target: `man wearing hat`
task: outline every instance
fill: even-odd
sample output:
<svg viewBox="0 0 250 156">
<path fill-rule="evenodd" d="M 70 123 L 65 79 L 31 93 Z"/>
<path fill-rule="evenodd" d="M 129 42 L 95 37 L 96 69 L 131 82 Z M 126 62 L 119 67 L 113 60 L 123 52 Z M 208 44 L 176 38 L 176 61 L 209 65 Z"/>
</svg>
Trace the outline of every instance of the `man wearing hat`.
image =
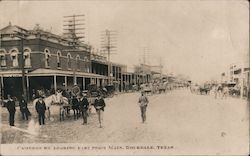
<svg viewBox="0 0 250 156">
<path fill-rule="evenodd" d="M 22 119 L 24 120 L 28 120 L 29 112 L 27 104 L 27 100 L 26 102 L 25 98 L 23 93 L 22 96 L 19 102 L 20 110 L 22 115 Z"/>
<path fill-rule="evenodd" d="M 95 98 L 94 106 L 96 110 L 97 113 L 100 126 L 100 128 L 102 128 L 102 124 L 103 116 L 104 108 L 106 105 L 103 98 L 102 97 L 100 93 L 98 93 L 98 96 L 96 100 Z"/>
<path fill-rule="evenodd" d="M 7 109 L 9 113 L 9 125 L 12 126 L 16 126 L 14 124 L 15 118 L 15 114 L 16 110 L 15 105 L 15 101 L 10 97 L 12 96 L 8 95 L 7 94 L 8 100 L 6 104 Z"/>
<path fill-rule="evenodd" d="M 87 98 L 87 94 L 86 93 L 82 93 L 78 95 L 80 96 L 79 103 L 80 109 L 82 113 L 83 121 L 83 125 L 87 124 L 87 116 L 88 116 L 87 112 L 89 107 L 89 103 Z"/>
<path fill-rule="evenodd" d="M 77 95 L 73 95 L 72 102 L 72 107 L 74 114 L 74 120 L 77 120 L 79 116 L 79 102 L 76 96 Z"/>
<path fill-rule="evenodd" d="M 46 106 L 42 96 L 40 94 L 38 101 L 36 103 L 35 107 L 38 114 L 38 118 L 39 122 L 40 125 L 44 125 L 45 123 L 45 114 Z"/>
<path fill-rule="evenodd" d="M 149 101 L 148 100 L 148 99 L 145 94 L 143 90 L 141 93 L 141 95 L 139 99 L 139 104 L 141 112 L 142 123 L 144 123 L 146 120 L 146 109 Z"/>
</svg>

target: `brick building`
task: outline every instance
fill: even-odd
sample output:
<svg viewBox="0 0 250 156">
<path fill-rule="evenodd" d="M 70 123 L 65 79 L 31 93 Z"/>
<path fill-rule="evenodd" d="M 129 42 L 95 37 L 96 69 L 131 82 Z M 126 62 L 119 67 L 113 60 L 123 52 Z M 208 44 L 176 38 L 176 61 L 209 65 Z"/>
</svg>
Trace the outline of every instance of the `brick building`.
<svg viewBox="0 0 250 156">
<path fill-rule="evenodd" d="M 7 94 L 12 94 L 13 96 L 20 97 L 22 93 L 22 65 L 21 67 L 22 59 L 22 46 L 23 48 L 23 53 L 25 76 L 25 85 L 27 89 L 27 94 L 30 99 L 34 90 L 41 89 L 50 90 L 59 88 L 66 89 L 72 89 L 72 87 L 76 85 L 83 90 L 87 89 L 89 84 L 95 84 L 98 86 L 104 86 L 110 83 L 115 85 L 116 90 L 119 91 L 130 89 L 132 85 L 150 82 L 152 73 L 149 66 L 145 65 L 136 66 L 134 72 L 127 72 L 127 66 L 122 64 L 112 62 L 108 62 L 106 57 L 93 53 L 93 48 L 89 45 L 80 42 L 76 44 L 72 39 L 64 36 L 60 36 L 47 31 L 42 30 L 38 25 L 32 30 L 27 30 L 18 26 L 10 24 L 0 30 L 0 95 L 6 98 Z M 20 32 L 25 35 L 25 39 L 22 40 L 14 35 L 16 32 Z M 110 76 L 108 73 L 110 66 Z"/>
<path fill-rule="evenodd" d="M 18 31 L 26 34 L 26 38 L 23 42 L 23 50 L 24 62 L 26 85 L 29 95 L 31 95 L 32 91 L 41 88 L 47 89 L 58 88 L 70 89 L 72 86 L 77 84 L 81 89 L 85 89 L 91 83 L 99 82 L 103 85 L 107 79 L 107 72 L 106 70 L 107 66 L 102 64 L 96 69 L 96 67 L 92 68 L 92 65 L 95 66 L 92 62 L 96 59 L 91 59 L 91 46 L 81 43 L 79 47 L 76 48 L 71 40 L 45 31 L 37 27 L 32 30 L 27 30 L 17 26 L 10 25 L 11 24 L 1 30 L 0 53 L 1 96 L 6 96 L 8 94 L 14 94 L 14 96 L 20 97 L 22 90 L 21 82 L 22 74 L 20 65 L 22 60 L 21 55 L 22 50 L 21 47 L 21 39 L 11 35 Z M 95 69 L 97 71 L 92 73 Z"/>
</svg>

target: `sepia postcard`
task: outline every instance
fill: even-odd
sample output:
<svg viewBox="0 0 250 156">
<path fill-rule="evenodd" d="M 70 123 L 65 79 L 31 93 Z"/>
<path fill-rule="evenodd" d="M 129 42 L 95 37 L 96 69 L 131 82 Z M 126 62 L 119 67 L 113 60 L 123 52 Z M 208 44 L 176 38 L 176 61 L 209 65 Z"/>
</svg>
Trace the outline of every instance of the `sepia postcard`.
<svg viewBox="0 0 250 156">
<path fill-rule="evenodd" d="M 249 111 L 250 88 L 249 43 L 249 2 L 245 0 L 111 0 L 16 0 L 10 1 L 0 0 L 0 116 L 1 134 L 0 155 L 7 156 L 21 155 L 25 156 L 32 155 L 125 155 L 249 155 L 250 144 Z"/>
</svg>

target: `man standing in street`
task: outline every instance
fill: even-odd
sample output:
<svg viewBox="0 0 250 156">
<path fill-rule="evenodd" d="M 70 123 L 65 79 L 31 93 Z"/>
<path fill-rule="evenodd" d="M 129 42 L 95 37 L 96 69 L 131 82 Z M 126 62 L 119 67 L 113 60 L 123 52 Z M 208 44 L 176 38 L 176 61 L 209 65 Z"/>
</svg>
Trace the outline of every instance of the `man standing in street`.
<svg viewBox="0 0 250 156">
<path fill-rule="evenodd" d="M 80 94 L 79 106 L 80 104 L 80 109 L 82 113 L 83 121 L 83 125 L 87 124 L 87 120 L 88 114 L 87 112 L 89 107 L 89 103 L 87 97 L 87 96 L 84 92 L 82 96 L 82 94 Z"/>
<path fill-rule="evenodd" d="M 102 128 L 102 124 L 103 116 L 104 108 L 106 105 L 103 98 L 101 96 L 99 92 L 97 99 L 95 99 L 94 106 L 96 110 L 98 116 L 98 120 L 100 125 L 100 128 Z"/>
<path fill-rule="evenodd" d="M 73 95 L 72 102 L 72 107 L 74 115 L 74 120 L 77 120 L 79 116 L 79 102 L 76 96 L 77 95 Z"/>
<path fill-rule="evenodd" d="M 15 114 L 16 110 L 15 105 L 15 101 L 10 97 L 12 96 L 8 95 L 7 94 L 8 100 L 6 104 L 8 104 L 6 106 L 9 113 L 9 125 L 12 126 L 16 126 L 14 124 L 15 118 Z"/>
<path fill-rule="evenodd" d="M 24 120 L 28 120 L 29 112 L 27 105 L 27 103 L 24 97 L 24 96 L 23 94 L 19 102 L 20 110 L 22 115 L 22 119 Z"/>
<path fill-rule="evenodd" d="M 229 93 L 229 89 L 228 86 L 224 86 L 222 90 L 222 98 L 221 96 L 222 100 L 224 97 L 226 100 Z"/>
<path fill-rule="evenodd" d="M 142 123 L 145 123 L 146 119 L 146 110 L 148 103 L 149 102 L 147 97 L 145 95 L 143 91 L 142 90 L 141 95 L 139 99 L 139 104 L 141 112 Z"/>
<path fill-rule="evenodd" d="M 45 112 L 46 108 L 44 100 L 43 101 L 42 96 L 40 96 L 38 101 L 36 103 L 35 107 L 38 114 L 38 118 L 39 122 L 40 125 L 44 125 L 45 123 Z"/>
</svg>

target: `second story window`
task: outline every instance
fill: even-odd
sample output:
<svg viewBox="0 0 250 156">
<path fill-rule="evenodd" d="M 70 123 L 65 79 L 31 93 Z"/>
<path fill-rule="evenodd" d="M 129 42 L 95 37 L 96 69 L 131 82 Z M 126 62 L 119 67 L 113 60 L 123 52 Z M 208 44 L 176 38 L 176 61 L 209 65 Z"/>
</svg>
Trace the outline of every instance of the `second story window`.
<svg viewBox="0 0 250 156">
<path fill-rule="evenodd" d="M 29 48 L 25 48 L 24 51 L 24 66 L 26 67 L 30 67 L 31 65 L 31 54 L 30 56 L 31 50 Z"/>
<path fill-rule="evenodd" d="M 61 68 L 61 52 L 59 50 L 57 53 L 57 68 Z"/>
<path fill-rule="evenodd" d="M 14 67 L 18 67 L 18 51 L 15 47 L 15 49 L 13 49 L 10 51 L 10 55 L 12 62 L 12 66 Z"/>
<path fill-rule="evenodd" d="M 84 59 L 85 62 L 88 62 L 89 61 L 87 56 L 85 56 Z"/>
<path fill-rule="evenodd" d="M 78 54 L 76 57 L 76 64 L 77 70 L 80 70 L 80 56 Z"/>
<path fill-rule="evenodd" d="M 89 65 L 86 65 L 86 72 L 89 73 L 90 72 L 90 68 Z"/>
<path fill-rule="evenodd" d="M 67 65 L 68 69 L 71 69 L 71 56 L 69 52 L 67 55 Z"/>
<path fill-rule="evenodd" d="M 6 51 L 2 49 L 0 49 L 0 65 L 1 67 L 5 67 L 6 65 Z"/>
<path fill-rule="evenodd" d="M 47 49 L 45 49 L 44 53 L 45 51 L 45 67 L 50 67 L 50 51 Z"/>
</svg>

